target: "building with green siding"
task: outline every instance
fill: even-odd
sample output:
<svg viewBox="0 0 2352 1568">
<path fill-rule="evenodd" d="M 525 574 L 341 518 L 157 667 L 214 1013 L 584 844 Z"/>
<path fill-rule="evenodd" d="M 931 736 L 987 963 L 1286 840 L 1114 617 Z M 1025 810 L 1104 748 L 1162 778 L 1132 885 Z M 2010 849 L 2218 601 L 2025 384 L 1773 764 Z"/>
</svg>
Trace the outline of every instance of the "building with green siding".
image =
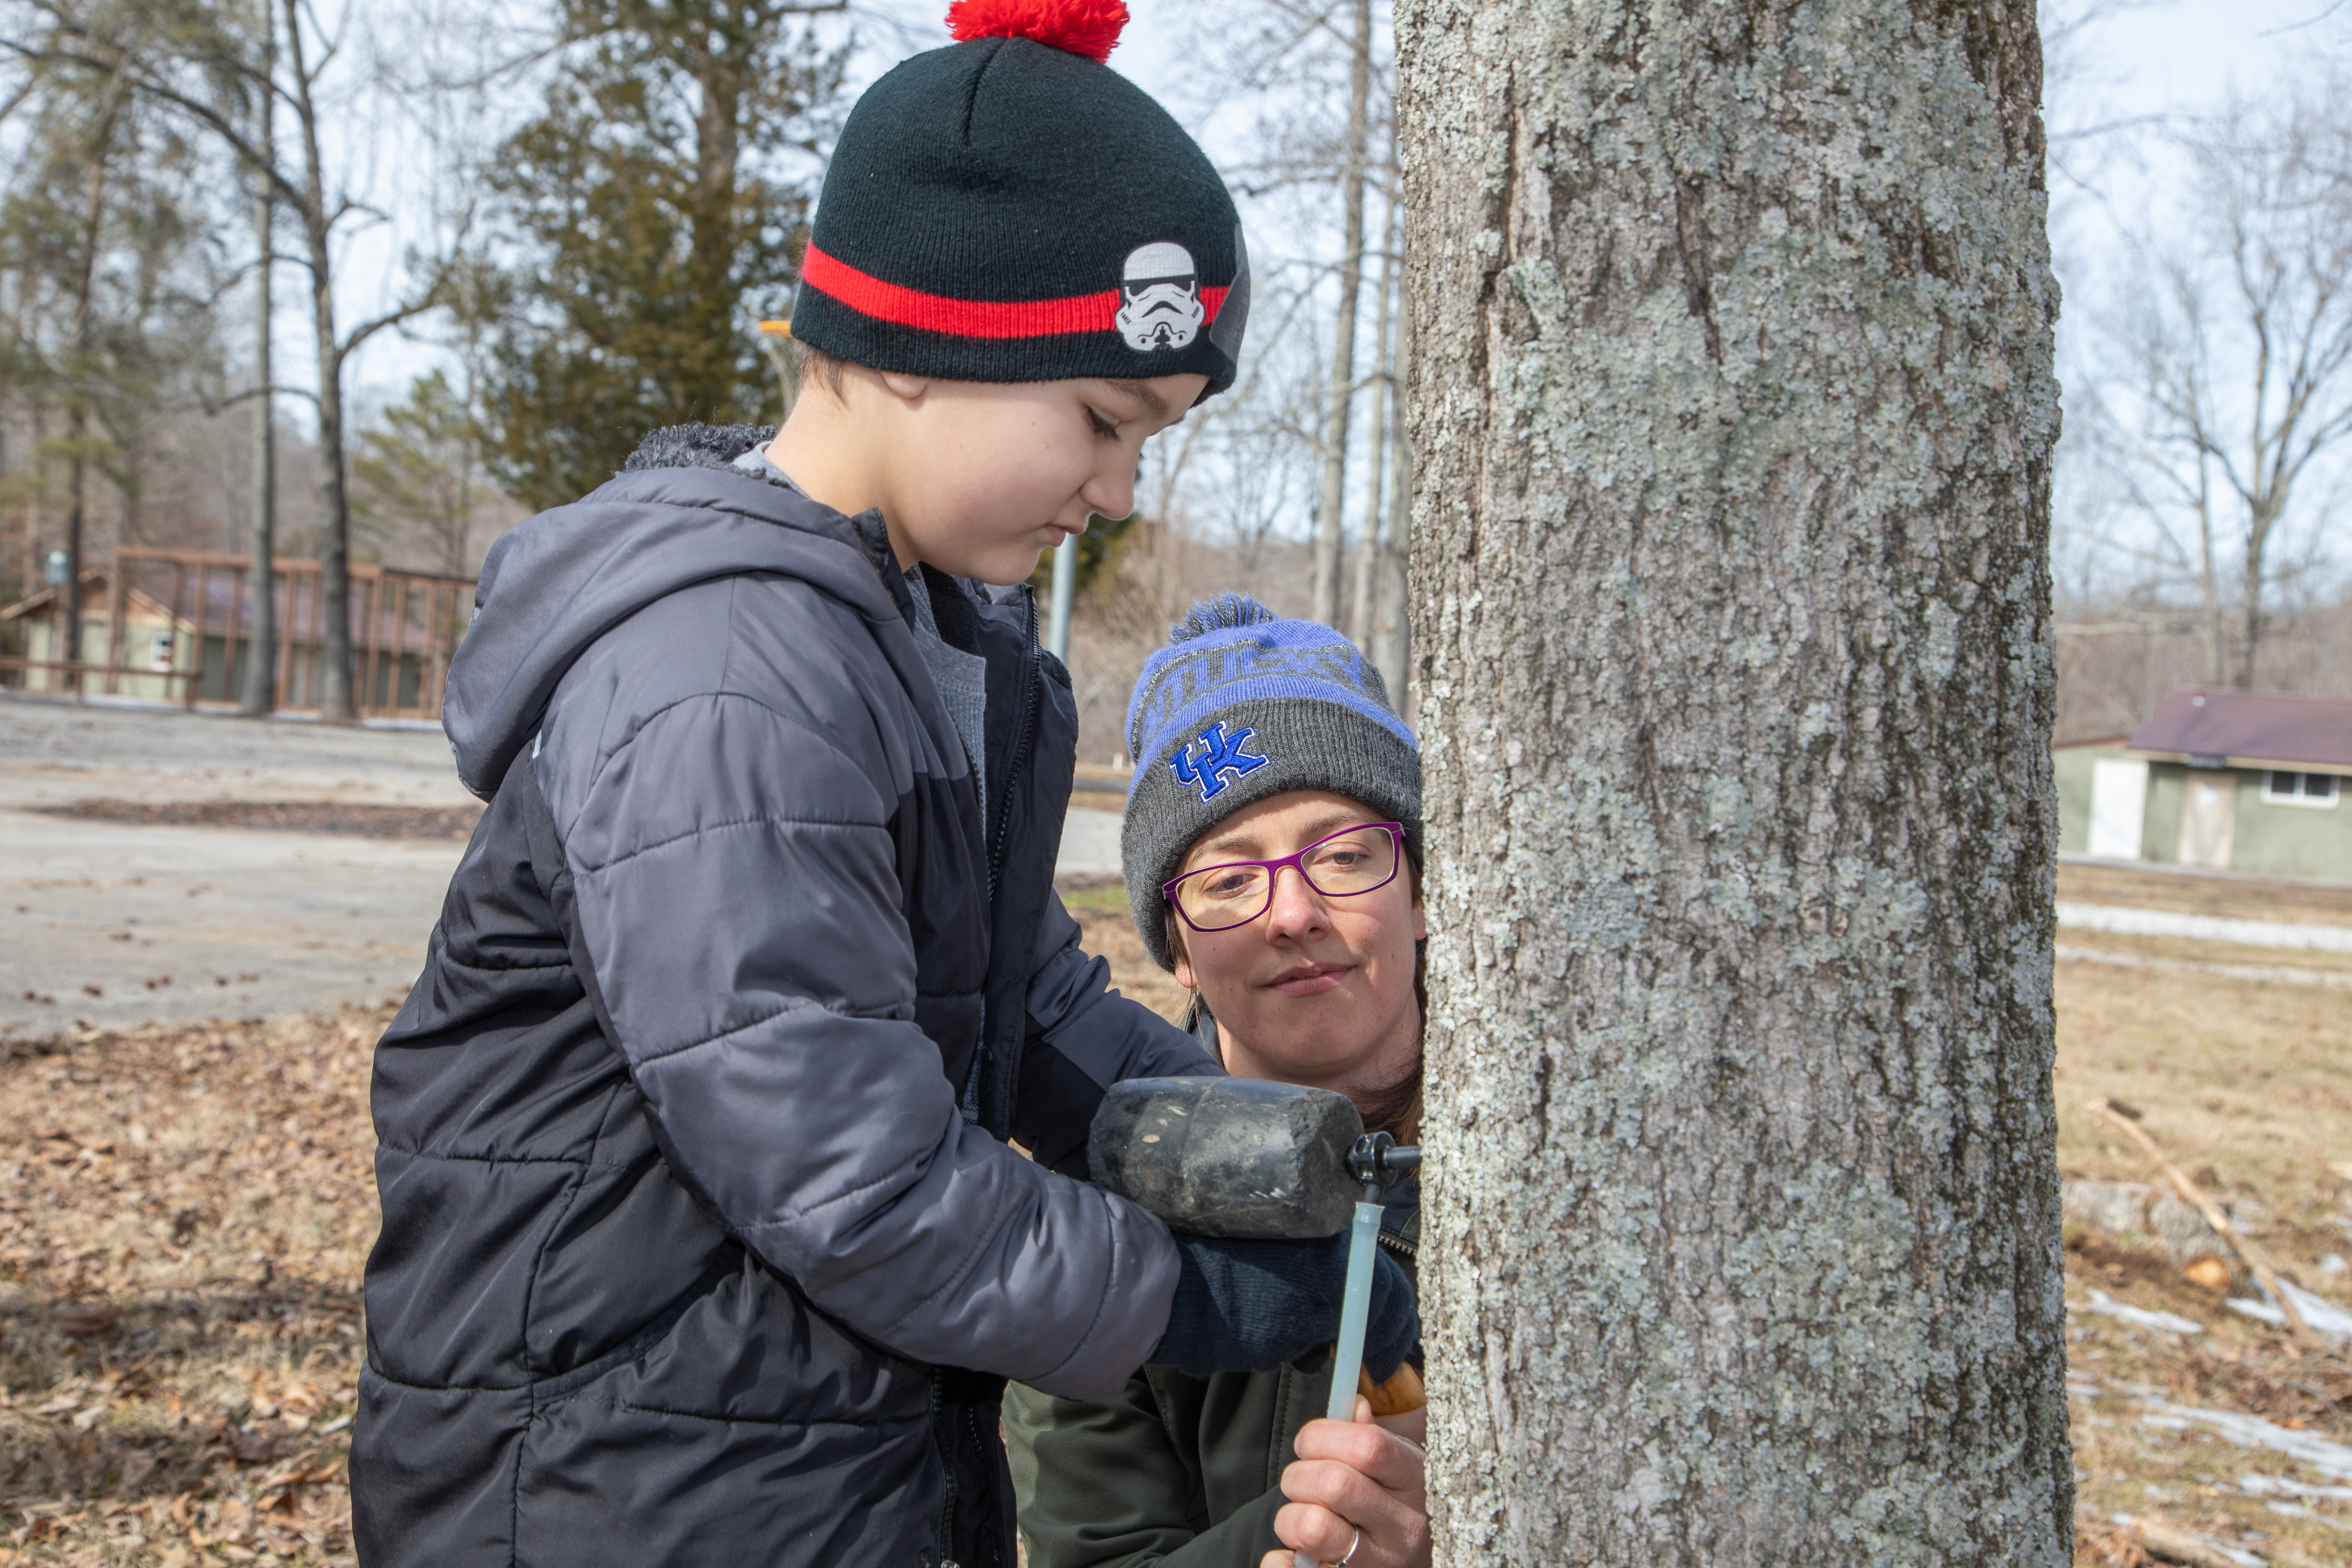
<svg viewBox="0 0 2352 1568">
<path fill-rule="evenodd" d="M 2352 882 L 2352 700 L 2206 688 L 2178 691 L 2132 736 L 2062 745 L 2054 752 L 2061 812 L 2061 853 L 2096 858 L 2224 868 L 2266 875 Z"/>
</svg>

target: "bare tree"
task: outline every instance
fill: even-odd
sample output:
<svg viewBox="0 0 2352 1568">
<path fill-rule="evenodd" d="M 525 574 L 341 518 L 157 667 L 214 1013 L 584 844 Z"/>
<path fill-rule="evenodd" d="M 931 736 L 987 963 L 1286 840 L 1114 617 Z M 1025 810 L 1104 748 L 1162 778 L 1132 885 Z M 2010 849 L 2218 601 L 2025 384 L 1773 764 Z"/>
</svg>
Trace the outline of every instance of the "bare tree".
<svg viewBox="0 0 2352 1568">
<path fill-rule="evenodd" d="M 1192 12 L 1199 80 L 1193 92 L 1204 117 L 1251 105 L 1256 117 L 1248 153 L 1228 170 L 1243 198 L 1258 300 L 1253 310 L 1249 383 L 1228 396 L 1255 405 L 1256 427 L 1283 434 L 1315 474 L 1307 584 L 1309 613 L 1335 626 L 1353 621 L 1347 567 L 1355 473 L 1349 464 L 1388 367 L 1361 362 L 1370 269 L 1381 250 L 1372 237 L 1388 231 L 1395 196 L 1392 85 L 1387 5 L 1377 0 L 1262 0 L 1249 6 L 1197 7 Z M 1218 495 L 1251 482 L 1244 473 L 1211 464 L 1193 481 L 1201 495 Z M 1312 357 L 1316 387 L 1302 406 L 1294 406 L 1294 365 Z"/>
<path fill-rule="evenodd" d="M 2310 506 L 2312 480 L 2329 472 L 2352 426 L 2352 148 L 2328 101 L 2292 101 L 2276 110 L 2241 106 L 2179 139 L 2191 175 L 2162 237 L 2141 237 L 2139 257 L 2116 305 L 2098 320 L 2087 402 L 2095 421 L 2093 439 L 2134 519 L 2146 525 L 2146 543 L 2119 541 L 2147 571 L 2190 591 L 2209 682 L 2252 687 L 2281 568 L 2279 552 L 2300 509 L 2309 513 L 2305 542 L 2315 545 L 2328 509 Z"/>
<path fill-rule="evenodd" d="M 31 435 L 32 472 L 13 476 L 8 488 L 41 507 L 45 466 L 61 469 L 67 590 L 57 597 L 57 658 L 79 658 L 78 620 L 80 577 L 104 516 L 101 485 L 111 487 L 118 535 L 138 539 L 146 472 L 159 414 L 215 363 L 210 297 L 214 281 L 200 160 L 118 72 L 73 62 L 26 59 L 20 52 L 6 107 L 23 111 L 0 199 L 0 410 L 12 408 Z M 51 413 L 61 415 L 62 433 L 45 439 Z M 16 20 L 0 12 L 0 30 Z"/>
<path fill-rule="evenodd" d="M 1390 476 L 1386 457 L 1393 407 L 1393 314 L 1397 256 L 1393 229 L 1400 214 L 1391 206 L 1390 234 L 1383 237 L 1380 279 L 1376 290 L 1374 374 L 1368 380 L 1371 395 L 1364 518 L 1356 565 L 1349 636 L 1360 648 L 1370 649 L 1377 632 L 1379 615 L 1378 599 L 1387 570 L 1386 502 Z"/>
<path fill-rule="evenodd" d="M 1409 0 L 1398 12 L 1415 478 L 1414 631 L 1429 807 L 1429 1174 L 1421 1250 L 1438 1561 L 1449 1564 L 2067 1563 L 2072 1521 L 2053 1094 L 2049 460 L 2058 419 L 2033 7 L 1780 0 Z"/>
<path fill-rule="evenodd" d="M 125 91 L 118 78 L 101 83 L 95 96 L 86 145 L 81 150 L 83 195 L 75 240 L 71 355 L 76 379 L 84 383 L 66 403 L 68 483 L 64 583 L 57 597 L 51 658 L 71 660 L 84 657 L 79 626 L 90 460 L 89 360 L 95 346 L 95 290 L 109 178 L 121 152 L 116 134 L 123 121 Z"/>
<path fill-rule="evenodd" d="M 1324 470 L 1318 500 L 1311 615 L 1316 620 L 1336 626 L 1339 621 L 1347 458 L 1356 389 L 1355 337 L 1364 261 L 1364 215 L 1372 69 L 1371 0 L 1354 0 L 1349 44 L 1349 93 L 1340 181 L 1343 239 L 1338 276 L 1338 300 L 1323 437 Z"/>
<path fill-rule="evenodd" d="M 254 178 L 256 247 L 253 319 L 255 358 L 252 384 L 252 482 L 249 582 L 253 595 L 247 671 L 239 709 L 246 717 L 263 718 L 277 706 L 275 659 L 266 654 L 278 646 L 274 582 L 277 539 L 277 506 L 273 329 L 276 201 L 269 179 Z M 253 94 L 254 136 L 257 167 L 276 168 L 275 95 L 267 91 Z M 276 76 L 275 27 L 271 0 L 258 0 L 256 9 L 261 80 L 273 81 Z"/>
<path fill-rule="evenodd" d="M 42 38 L 6 45 L 25 58 L 112 72 L 146 99 L 181 114 L 215 140 L 283 205 L 299 228 L 309 280 L 317 374 L 320 531 L 321 619 L 318 694 L 321 714 L 331 721 L 352 721 L 349 576 L 350 531 L 344 375 L 352 356 L 371 338 L 441 305 L 464 223 L 436 258 L 410 258 L 419 284 L 400 301 L 346 328 L 338 325 L 336 247 L 347 228 L 382 216 L 328 167 L 322 127 L 330 114 L 342 117 L 346 132 L 356 130 L 361 115 L 339 94 L 331 100 L 330 69 L 351 39 L 329 32 L 306 0 L 278 0 L 275 43 L 234 0 L 155 0 L 128 12 L 101 8 L 84 0 L 37 0 L 47 26 Z M 258 132 L 272 117 L 257 117 L 251 106 L 267 98 L 290 119 L 292 149 Z"/>
</svg>

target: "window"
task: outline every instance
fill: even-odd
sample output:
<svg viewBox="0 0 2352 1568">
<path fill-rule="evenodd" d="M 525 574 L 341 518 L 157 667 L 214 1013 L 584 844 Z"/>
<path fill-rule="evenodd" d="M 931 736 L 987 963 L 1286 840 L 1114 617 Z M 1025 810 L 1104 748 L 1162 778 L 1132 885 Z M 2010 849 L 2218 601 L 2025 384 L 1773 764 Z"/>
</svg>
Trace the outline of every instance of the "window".
<svg viewBox="0 0 2352 1568">
<path fill-rule="evenodd" d="M 2266 773 L 2262 795 L 2264 803 L 2332 808 L 2337 803 L 2339 780 L 2333 774 L 2272 770 Z"/>
</svg>

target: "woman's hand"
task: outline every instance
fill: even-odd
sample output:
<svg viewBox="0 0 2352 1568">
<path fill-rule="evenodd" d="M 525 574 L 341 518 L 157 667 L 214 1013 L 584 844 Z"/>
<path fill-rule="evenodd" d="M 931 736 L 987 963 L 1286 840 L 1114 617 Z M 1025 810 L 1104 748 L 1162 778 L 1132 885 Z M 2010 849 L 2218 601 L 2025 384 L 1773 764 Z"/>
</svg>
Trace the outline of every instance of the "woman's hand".
<svg viewBox="0 0 2352 1568">
<path fill-rule="evenodd" d="M 1304 1551 L 1324 1565 L 1335 1564 L 1354 1551 L 1348 1568 L 1425 1568 L 1432 1557 L 1424 1493 L 1424 1451 L 1417 1444 L 1374 1422 L 1368 1401 L 1359 1397 L 1353 1424 L 1318 1419 L 1302 1427 L 1294 1446 L 1298 1458 L 1283 1471 L 1282 1489 L 1288 1500 L 1275 1518 L 1276 1533 L 1289 1550 L 1271 1552 L 1262 1560 L 1261 1568 L 1293 1568 L 1293 1552 Z"/>
</svg>

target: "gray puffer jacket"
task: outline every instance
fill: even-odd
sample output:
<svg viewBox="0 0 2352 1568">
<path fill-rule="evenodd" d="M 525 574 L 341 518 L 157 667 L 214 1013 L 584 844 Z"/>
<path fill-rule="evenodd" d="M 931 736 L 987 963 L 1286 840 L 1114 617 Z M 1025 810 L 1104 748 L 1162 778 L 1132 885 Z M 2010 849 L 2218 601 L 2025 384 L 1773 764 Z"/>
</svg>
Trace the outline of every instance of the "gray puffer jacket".
<svg viewBox="0 0 2352 1568">
<path fill-rule="evenodd" d="M 766 431 L 688 429 L 656 437 L 612 484 L 519 527 L 493 550 L 444 710 L 464 780 L 491 802 L 455 878 L 419 983 L 378 1049 L 373 1090 L 383 1228 L 365 1276 L 369 1342 L 351 1466 L 356 1543 L 366 1564 L 1012 1564 L 1011 1502 L 996 1418 L 1004 1377 L 1076 1396 L 1116 1390 L 1160 1339 L 1179 1270 L 1159 1222 L 1082 1182 L 1086 1129 L 1103 1087 L 1123 1077 L 1218 1070 L 1191 1038 L 1111 991 L 1050 885 L 1074 763 L 1075 709 L 1060 666 L 1035 647 L 1030 599 L 924 574 L 940 637 L 986 661 L 986 824 L 962 746 L 915 642 L 908 580 L 876 558 L 877 531 L 725 464 Z"/>
</svg>

